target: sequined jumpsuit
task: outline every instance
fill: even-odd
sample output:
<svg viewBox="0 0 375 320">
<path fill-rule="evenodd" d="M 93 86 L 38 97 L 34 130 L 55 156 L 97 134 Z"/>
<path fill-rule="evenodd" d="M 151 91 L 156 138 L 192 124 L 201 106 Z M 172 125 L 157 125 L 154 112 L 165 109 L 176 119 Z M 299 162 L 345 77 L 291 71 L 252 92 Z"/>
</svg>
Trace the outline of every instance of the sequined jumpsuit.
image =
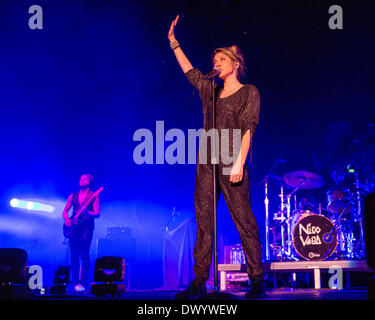
<svg viewBox="0 0 375 320">
<path fill-rule="evenodd" d="M 223 168 L 227 167 L 220 157 L 217 173 L 217 200 L 222 192 L 234 223 L 239 233 L 246 260 L 247 271 L 250 280 L 262 276 L 262 257 L 258 226 L 252 210 L 250 196 L 249 169 L 245 163 L 242 181 L 234 184 L 230 182 L 228 173 L 223 174 Z M 194 249 L 194 278 L 202 281 L 208 281 L 212 255 L 213 235 L 213 191 L 212 166 L 209 159 L 206 164 L 199 163 L 199 151 L 196 171 L 195 192 L 195 213 L 197 225 L 196 243 Z M 259 120 L 260 104 L 260 97 L 257 88 L 250 84 L 246 84 L 230 96 L 223 98 L 219 98 L 222 87 L 214 82 L 216 99 L 216 127 L 219 133 L 224 129 L 240 129 L 241 138 L 249 129 L 252 138 Z M 203 75 L 199 69 L 195 68 L 185 73 L 188 80 L 198 91 L 202 101 L 203 117 L 203 129 L 208 130 L 212 127 L 212 86 L 210 81 Z M 211 158 L 211 149 L 207 148 L 207 159 Z M 232 156 L 233 145 L 229 143 Z"/>
</svg>

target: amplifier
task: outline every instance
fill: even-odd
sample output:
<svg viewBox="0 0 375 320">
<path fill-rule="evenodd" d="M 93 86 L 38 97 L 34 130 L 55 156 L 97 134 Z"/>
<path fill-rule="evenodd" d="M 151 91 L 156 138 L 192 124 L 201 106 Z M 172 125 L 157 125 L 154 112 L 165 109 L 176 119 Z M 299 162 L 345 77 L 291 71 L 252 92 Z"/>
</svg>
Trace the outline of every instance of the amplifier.
<svg viewBox="0 0 375 320">
<path fill-rule="evenodd" d="M 108 227 L 106 233 L 106 238 L 116 239 L 117 238 L 122 238 L 131 237 L 131 228 L 129 227 L 118 226 L 116 227 Z"/>
<path fill-rule="evenodd" d="M 97 257 L 106 256 L 113 256 L 124 257 L 127 262 L 134 262 L 136 257 L 136 238 L 127 237 L 121 238 L 123 237 L 118 237 L 114 238 L 99 238 L 97 244 Z"/>
</svg>

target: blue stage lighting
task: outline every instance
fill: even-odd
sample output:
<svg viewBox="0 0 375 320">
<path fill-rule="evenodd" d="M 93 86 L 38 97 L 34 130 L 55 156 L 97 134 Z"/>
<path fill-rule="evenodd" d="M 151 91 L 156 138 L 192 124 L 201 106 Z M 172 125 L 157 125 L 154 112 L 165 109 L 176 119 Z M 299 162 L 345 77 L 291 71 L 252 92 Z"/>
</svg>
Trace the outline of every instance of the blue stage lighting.
<svg viewBox="0 0 375 320">
<path fill-rule="evenodd" d="M 47 212 L 51 213 L 55 211 L 55 207 L 51 205 L 49 205 L 34 201 L 21 200 L 19 199 L 13 198 L 10 202 L 10 206 L 14 208 L 27 209 L 25 210 L 36 211 L 40 211 Z"/>
<path fill-rule="evenodd" d="M 13 207 L 18 207 L 19 203 L 18 199 L 12 199 L 10 202 L 10 206 Z"/>
</svg>

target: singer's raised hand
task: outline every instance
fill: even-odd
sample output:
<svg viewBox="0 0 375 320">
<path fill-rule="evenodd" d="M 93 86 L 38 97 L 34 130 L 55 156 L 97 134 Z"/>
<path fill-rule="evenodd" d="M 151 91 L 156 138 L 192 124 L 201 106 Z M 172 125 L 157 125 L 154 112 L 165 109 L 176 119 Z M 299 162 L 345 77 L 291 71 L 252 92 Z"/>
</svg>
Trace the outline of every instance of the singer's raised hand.
<svg viewBox="0 0 375 320">
<path fill-rule="evenodd" d="M 181 68 L 183 71 L 185 73 L 192 69 L 193 67 L 188 59 L 182 50 L 180 46 L 177 46 L 173 51 Z M 171 43 L 176 40 L 174 33 L 174 29 L 178 21 L 179 17 L 179 15 L 177 15 L 175 19 L 172 21 L 168 34 L 168 38 Z"/>
<path fill-rule="evenodd" d="M 168 38 L 170 42 L 172 42 L 176 40 L 174 33 L 174 29 L 176 25 L 179 18 L 179 15 L 177 15 L 175 19 L 172 21 L 168 34 Z"/>
</svg>

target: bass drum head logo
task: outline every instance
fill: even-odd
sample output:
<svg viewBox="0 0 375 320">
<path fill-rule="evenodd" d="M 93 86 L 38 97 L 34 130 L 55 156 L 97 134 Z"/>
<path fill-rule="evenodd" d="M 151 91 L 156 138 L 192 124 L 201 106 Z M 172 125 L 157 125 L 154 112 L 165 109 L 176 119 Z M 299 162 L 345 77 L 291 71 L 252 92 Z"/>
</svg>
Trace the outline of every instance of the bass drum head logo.
<svg viewBox="0 0 375 320">
<path fill-rule="evenodd" d="M 330 220 L 323 216 L 315 214 L 306 214 L 298 218 L 297 221 L 293 227 L 292 237 L 294 249 L 300 257 L 306 260 L 325 260 L 334 253 L 337 243 L 337 237 L 336 230 Z"/>
</svg>

